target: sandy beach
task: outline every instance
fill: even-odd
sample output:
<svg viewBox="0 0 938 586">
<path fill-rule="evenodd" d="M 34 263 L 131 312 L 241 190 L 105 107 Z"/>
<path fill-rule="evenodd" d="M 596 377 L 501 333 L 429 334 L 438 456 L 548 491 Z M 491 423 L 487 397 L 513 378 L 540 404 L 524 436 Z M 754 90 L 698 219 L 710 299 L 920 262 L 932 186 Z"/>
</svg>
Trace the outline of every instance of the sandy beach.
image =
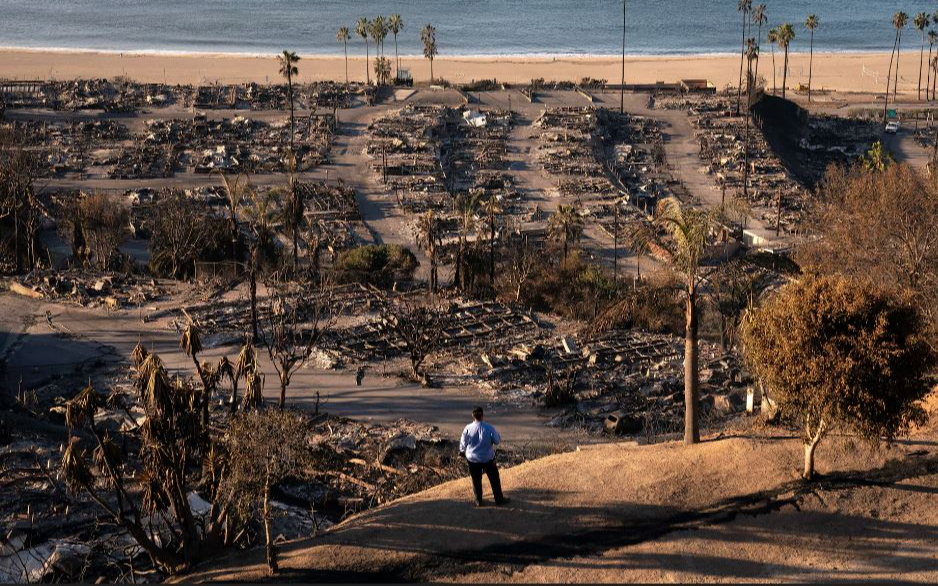
<svg viewBox="0 0 938 586">
<path fill-rule="evenodd" d="M 59 79 L 127 76 L 139 81 L 193 84 L 212 83 L 268 82 L 279 79 L 275 58 L 219 54 L 131 54 L 92 52 L 67 52 L 17 49 L 0 51 L 0 79 Z M 615 57 L 441 57 L 434 61 L 434 74 L 455 83 L 491 78 L 510 83 L 523 83 L 535 78 L 551 80 L 578 80 L 590 77 L 617 83 L 621 75 L 621 60 Z M 670 82 L 681 79 L 709 79 L 719 87 L 738 83 L 739 57 L 722 55 L 634 57 L 626 58 L 626 83 Z M 840 91 L 873 92 L 884 91 L 889 53 L 816 53 L 814 59 L 813 84 L 815 88 Z M 345 61 L 342 57 L 304 55 L 300 64 L 300 81 L 345 80 Z M 919 53 L 909 51 L 902 54 L 899 92 L 915 92 L 918 81 Z M 808 81 L 809 67 L 808 54 L 790 55 L 789 89 Z M 417 84 L 429 78 L 429 61 L 416 57 L 402 57 L 402 67 L 409 68 Z M 350 81 L 365 80 L 364 56 L 350 56 L 347 64 Z M 773 83 L 772 52 L 766 51 L 761 58 L 760 72 L 770 88 Z M 777 84 L 781 87 L 783 54 L 777 53 L 775 57 Z"/>
</svg>

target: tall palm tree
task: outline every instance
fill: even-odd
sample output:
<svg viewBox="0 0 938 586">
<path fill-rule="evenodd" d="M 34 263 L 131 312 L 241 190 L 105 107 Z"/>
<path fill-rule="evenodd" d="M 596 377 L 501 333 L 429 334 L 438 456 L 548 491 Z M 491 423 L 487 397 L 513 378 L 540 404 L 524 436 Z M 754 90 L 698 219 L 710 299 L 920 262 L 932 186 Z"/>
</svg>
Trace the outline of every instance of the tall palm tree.
<svg viewBox="0 0 938 586">
<path fill-rule="evenodd" d="M 777 93 L 777 85 L 776 74 L 777 70 L 775 60 L 775 46 L 779 44 L 778 31 L 778 27 L 772 27 L 767 34 L 767 41 L 770 45 L 772 49 L 773 80 L 773 95 Z"/>
<path fill-rule="evenodd" d="M 756 35 L 757 46 L 761 47 L 762 38 L 761 34 L 762 28 L 768 21 L 767 10 L 767 6 L 764 4 L 758 4 L 753 10 L 751 20 L 753 23 L 757 24 L 757 37 Z M 755 74 L 756 80 L 758 80 L 758 68 L 759 64 L 757 60 Z"/>
<path fill-rule="evenodd" d="M 936 51 L 936 55 L 932 59 L 931 65 L 932 73 L 932 99 L 935 99 L 937 86 L 938 86 L 938 51 Z"/>
<path fill-rule="evenodd" d="M 430 63 L 430 81 L 432 85 L 434 79 L 433 68 L 433 61 L 438 52 L 437 48 L 435 35 L 436 31 L 435 27 L 428 23 L 421 31 L 421 38 L 423 45 L 423 53 L 425 58 L 429 59 Z"/>
<path fill-rule="evenodd" d="M 293 77 L 298 75 L 298 69 L 296 65 L 300 59 L 294 52 L 285 50 L 278 57 L 280 68 L 279 73 L 287 80 L 288 88 L 288 98 L 290 114 L 290 147 L 293 149 L 295 129 L 294 104 L 293 81 Z"/>
<path fill-rule="evenodd" d="M 789 68 L 789 50 L 791 42 L 795 39 L 796 35 L 794 28 L 790 23 L 785 23 L 779 27 L 777 35 L 779 47 L 784 50 L 783 78 L 782 97 L 785 98 L 786 96 L 787 76 Z"/>
<path fill-rule="evenodd" d="M 820 23 L 818 17 L 813 14 L 806 19 L 805 26 L 810 33 L 810 49 L 809 72 L 808 92 L 809 102 L 810 103 L 812 99 L 813 60 L 813 46 L 814 32 Z"/>
<path fill-rule="evenodd" d="M 751 119 L 752 99 L 755 82 L 753 70 L 753 62 L 758 63 L 759 47 L 754 38 L 747 39 L 747 51 L 746 55 L 748 64 L 747 77 L 747 107 L 745 112 L 746 122 L 744 145 L 745 153 L 743 187 L 743 198 L 748 200 L 748 189 L 749 175 L 750 133 Z"/>
<path fill-rule="evenodd" d="M 669 239 L 664 248 L 669 252 L 671 267 L 683 277 L 685 292 L 685 358 L 684 363 L 685 385 L 685 444 L 694 444 L 699 442 L 698 327 L 697 309 L 698 287 L 703 278 L 700 269 L 708 238 L 713 226 L 713 218 L 709 212 L 682 208 L 676 198 L 668 197 L 659 202 L 656 209 L 655 224 L 664 230 Z"/>
<path fill-rule="evenodd" d="M 929 91 L 931 87 L 932 74 L 932 69 L 931 65 L 932 61 L 932 55 L 935 44 L 938 43 L 938 34 L 934 30 L 928 31 L 929 53 L 928 61 L 926 62 L 927 76 L 925 88 L 926 100 L 929 100 Z M 934 95 L 932 95 L 932 99 L 934 99 Z"/>
<path fill-rule="evenodd" d="M 395 78 L 398 79 L 399 75 L 400 62 L 398 52 L 397 36 L 404 28 L 404 22 L 399 14 L 395 13 L 389 17 L 388 23 L 390 32 L 393 34 L 395 47 Z"/>
<path fill-rule="evenodd" d="M 742 41 L 739 72 L 739 80 L 737 94 L 737 102 L 736 113 L 739 114 L 741 109 L 741 91 L 743 78 L 744 62 L 746 48 L 747 28 L 747 23 L 749 20 L 749 14 L 752 9 L 752 0 L 738 0 L 737 10 L 742 14 Z"/>
<path fill-rule="evenodd" d="M 914 26 L 920 31 L 921 35 L 920 62 L 918 73 L 917 92 L 917 99 L 921 100 L 922 69 L 924 64 L 924 52 L 926 41 L 926 30 L 931 23 L 929 15 L 925 12 L 921 12 L 916 14 L 913 21 Z"/>
<path fill-rule="evenodd" d="M 366 48 L 366 85 L 370 85 L 370 73 L 368 40 L 370 23 L 366 17 L 360 17 L 356 25 L 356 34 L 364 40 Z"/>
<path fill-rule="evenodd" d="M 376 51 L 376 55 L 383 56 L 383 43 L 387 33 L 387 30 L 384 17 L 379 15 L 371 22 L 370 29 L 371 36 L 375 43 Z"/>
<path fill-rule="evenodd" d="M 560 205 L 557 210 L 550 217 L 548 221 L 548 233 L 550 238 L 555 241 L 563 243 L 563 254 L 562 259 L 566 261 L 570 244 L 578 240 L 582 236 L 583 230 L 583 221 L 576 207 L 571 205 Z"/>
<path fill-rule="evenodd" d="M 902 31 L 908 23 L 909 18 L 907 13 L 899 12 L 894 15 L 894 21 L 893 23 L 897 31 L 895 51 L 895 74 L 893 88 L 893 102 L 897 102 L 897 92 L 899 77 L 899 68 L 901 53 L 901 45 Z"/>
<path fill-rule="evenodd" d="M 349 28 L 344 26 L 338 29 L 336 36 L 336 40 L 343 43 L 344 47 L 345 65 L 345 69 L 346 85 L 349 85 L 348 66 L 348 59 L 347 44 L 351 37 Z"/>
</svg>

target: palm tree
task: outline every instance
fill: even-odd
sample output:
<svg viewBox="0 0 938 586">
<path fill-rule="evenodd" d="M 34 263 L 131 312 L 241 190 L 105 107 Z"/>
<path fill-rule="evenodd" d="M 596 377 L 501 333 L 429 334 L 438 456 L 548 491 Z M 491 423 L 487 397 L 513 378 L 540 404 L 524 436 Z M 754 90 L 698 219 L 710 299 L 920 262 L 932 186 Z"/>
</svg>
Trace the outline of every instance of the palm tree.
<svg viewBox="0 0 938 586">
<path fill-rule="evenodd" d="M 375 43 L 376 49 L 376 55 L 383 56 L 383 42 L 387 34 L 387 30 L 384 17 L 379 15 L 371 22 L 370 29 L 370 33 Z"/>
<path fill-rule="evenodd" d="M 369 56 L 368 40 L 369 30 L 369 20 L 365 17 L 360 17 L 356 25 L 356 34 L 365 41 L 366 51 L 366 85 L 370 85 Z"/>
<path fill-rule="evenodd" d="M 400 64 L 398 52 L 397 36 L 404 28 L 404 23 L 400 15 L 395 13 L 391 15 L 388 21 L 389 29 L 394 36 L 395 52 L 395 79 L 399 79 L 399 66 Z"/>
<path fill-rule="evenodd" d="M 229 210 L 229 214 L 232 245 L 232 261 L 238 261 L 237 246 L 239 235 L 239 228 L 237 218 L 239 209 L 243 198 L 244 192 L 250 189 L 247 175 L 242 173 L 233 178 L 218 169 L 218 173 L 222 178 L 226 196 L 226 200 Z"/>
<path fill-rule="evenodd" d="M 489 229 L 489 242 L 490 264 L 489 268 L 490 284 L 493 289 L 495 288 L 495 262 L 496 234 L 497 222 L 498 216 L 504 212 L 504 210 L 497 198 L 492 195 L 483 205 L 483 209 L 486 213 L 488 219 Z"/>
<path fill-rule="evenodd" d="M 338 29 L 336 36 L 336 40 L 343 43 L 344 47 L 345 65 L 345 69 L 346 85 L 349 85 L 348 66 L 348 59 L 347 44 L 351 37 L 349 28 L 344 26 Z"/>
<path fill-rule="evenodd" d="M 929 26 L 931 22 L 928 14 L 924 12 L 916 14 L 913 21 L 914 26 L 919 30 L 921 34 L 920 63 L 918 72 L 917 93 L 917 99 L 921 101 L 921 92 L 922 70 L 924 62 L 924 52 L 926 41 L 926 30 Z"/>
<path fill-rule="evenodd" d="M 437 247 L 440 242 L 441 238 L 439 227 L 439 221 L 432 210 L 428 210 L 426 213 L 419 216 L 416 228 L 418 245 L 425 245 L 427 250 L 430 262 L 430 280 L 429 285 L 430 293 L 435 292 L 438 284 L 437 273 Z"/>
<path fill-rule="evenodd" d="M 783 79 L 782 95 L 784 99 L 786 96 L 787 76 L 789 68 L 789 51 L 790 45 L 796 36 L 794 28 L 790 23 L 785 23 L 779 27 L 777 35 L 778 43 L 779 47 L 784 50 Z"/>
<path fill-rule="evenodd" d="M 762 42 L 761 32 L 763 25 L 768 22 L 767 12 L 767 8 L 765 4 L 758 4 L 753 10 L 751 20 L 753 23 L 757 24 L 757 34 L 756 39 L 758 47 L 761 47 L 761 40 Z M 755 74 L 756 80 L 758 80 L 758 62 L 757 60 Z"/>
<path fill-rule="evenodd" d="M 899 59 L 902 55 L 902 31 L 909 22 L 909 15 L 904 12 L 897 12 L 893 24 L 896 28 L 896 78 L 892 85 L 892 101 L 896 103 L 896 98 L 899 94 Z"/>
<path fill-rule="evenodd" d="M 739 73 L 739 80 L 737 94 L 737 102 L 736 113 L 739 114 L 741 109 L 741 93 L 745 53 L 746 49 L 747 27 L 747 22 L 749 19 L 749 14 L 752 9 L 752 0 L 738 0 L 737 10 L 742 14 L 742 42 Z"/>
<path fill-rule="evenodd" d="M 776 74 L 775 51 L 775 46 L 779 44 L 778 31 L 778 27 L 772 27 L 767 34 L 767 41 L 772 48 L 773 79 L 773 95 L 777 93 Z"/>
<path fill-rule="evenodd" d="M 751 120 L 752 98 L 755 83 L 753 71 L 753 62 L 758 63 L 759 51 L 759 47 L 755 39 L 751 38 L 747 40 L 747 50 L 746 55 L 748 64 L 747 77 L 747 108 L 745 112 L 746 122 L 746 126 L 744 144 L 745 153 L 743 187 L 743 193 L 744 199 L 748 199 L 749 162 L 750 146 L 750 130 Z"/>
<path fill-rule="evenodd" d="M 935 99 L 936 91 L 936 86 L 938 86 L 938 51 L 936 51 L 936 55 L 932 59 L 931 65 L 932 71 L 932 99 Z"/>
<path fill-rule="evenodd" d="M 697 309 L 698 287 L 703 278 L 699 271 L 709 235 L 713 226 L 713 218 L 709 212 L 691 209 L 683 209 L 675 198 L 669 197 L 659 202 L 656 209 L 655 223 L 670 237 L 664 248 L 669 252 L 671 266 L 683 277 L 685 290 L 685 358 L 684 363 L 685 385 L 685 444 L 694 444 L 699 442 L 698 330 Z"/>
<path fill-rule="evenodd" d="M 290 139 L 290 145 L 292 150 L 294 139 L 295 127 L 294 108 L 293 77 L 298 75 L 298 69 L 296 65 L 300 59 L 294 52 L 284 50 L 278 58 L 280 66 L 280 74 L 287 80 L 288 88 L 288 98 L 290 113 L 290 126 L 291 130 Z"/>
<path fill-rule="evenodd" d="M 423 53 L 425 58 L 429 59 L 430 63 L 430 83 L 432 84 L 434 79 L 433 68 L 433 61 L 438 52 L 435 37 L 436 29 L 429 23 L 421 30 L 421 38 L 423 45 Z"/>
<path fill-rule="evenodd" d="M 929 90 L 931 87 L 932 74 L 932 69 L 931 65 L 932 61 L 932 55 L 935 44 L 938 43 L 938 34 L 934 30 L 928 31 L 929 53 L 928 61 L 926 62 L 927 76 L 925 88 L 926 100 L 929 100 Z M 932 99 L 934 99 L 934 95 L 932 95 Z"/>
<path fill-rule="evenodd" d="M 817 16 L 813 14 L 806 19 L 805 26 L 810 33 L 810 49 L 809 72 L 808 92 L 809 102 L 810 103 L 812 99 L 813 60 L 813 47 L 814 31 L 820 24 Z"/>
<path fill-rule="evenodd" d="M 562 259 L 566 262 L 570 243 L 576 241 L 582 236 L 583 230 L 583 221 L 576 207 L 571 205 L 560 205 L 557 210 L 550 217 L 548 221 L 548 232 L 550 239 L 556 242 L 562 242 L 563 246 L 563 254 Z"/>
</svg>

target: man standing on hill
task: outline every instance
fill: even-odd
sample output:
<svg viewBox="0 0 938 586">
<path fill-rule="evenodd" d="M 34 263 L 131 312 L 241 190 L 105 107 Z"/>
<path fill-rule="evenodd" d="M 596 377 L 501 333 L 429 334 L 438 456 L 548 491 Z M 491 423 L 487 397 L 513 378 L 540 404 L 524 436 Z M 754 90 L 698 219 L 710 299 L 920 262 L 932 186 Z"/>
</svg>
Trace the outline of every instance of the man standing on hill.
<svg viewBox="0 0 938 586">
<path fill-rule="evenodd" d="M 503 505 L 509 501 L 502 493 L 498 469 L 495 460 L 495 446 L 499 444 L 501 440 L 499 433 L 493 426 L 483 421 L 483 411 L 480 406 L 472 410 L 473 422 L 467 425 L 462 434 L 460 442 L 460 452 L 467 460 L 477 506 L 484 506 L 485 502 L 482 497 L 482 478 L 483 472 L 488 477 L 494 497 L 496 505 Z"/>
</svg>

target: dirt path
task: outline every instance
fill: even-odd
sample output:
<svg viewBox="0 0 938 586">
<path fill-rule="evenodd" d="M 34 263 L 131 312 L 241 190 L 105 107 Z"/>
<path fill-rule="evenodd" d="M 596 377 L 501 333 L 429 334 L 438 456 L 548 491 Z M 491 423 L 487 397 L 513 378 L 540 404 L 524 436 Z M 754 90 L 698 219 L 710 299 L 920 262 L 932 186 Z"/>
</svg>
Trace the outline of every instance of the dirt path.
<svg viewBox="0 0 938 586">
<path fill-rule="evenodd" d="M 897 576 L 910 565 L 919 572 L 912 579 L 935 580 L 938 553 L 930 544 L 938 535 L 938 515 L 928 503 L 938 488 L 938 458 L 934 455 L 914 456 L 932 443 L 921 439 L 876 455 L 829 445 L 818 465 L 829 477 L 821 484 L 806 484 L 796 479 L 800 447 L 797 439 L 771 438 L 757 439 L 735 438 L 711 441 L 690 448 L 674 443 L 646 447 L 606 446 L 544 458 L 504 471 L 501 478 L 512 501 L 506 508 L 475 509 L 471 504 L 468 480 L 454 481 L 357 516 L 319 538 L 284 545 L 279 580 L 316 580 L 322 575 L 335 579 L 358 578 L 497 582 L 667 580 L 678 569 L 686 581 L 750 578 L 788 581 L 799 576 L 836 577 L 841 563 L 870 569 L 869 577 Z M 262 552 L 254 549 L 205 566 L 185 580 L 258 580 L 266 577 Z M 866 510 L 856 505 L 843 517 L 838 508 L 863 497 L 865 489 L 894 499 Z M 802 552 L 794 547 L 811 539 L 825 544 L 821 550 Z M 845 538 L 824 541 L 824 527 L 835 525 Z M 725 542 L 710 543 L 700 535 L 724 536 Z M 796 513 L 803 503 L 816 510 L 813 515 Z M 774 547 L 777 557 L 762 558 L 765 547 Z M 711 558 L 716 548 L 728 558 Z M 733 558 L 745 560 L 734 567 Z"/>
</svg>

